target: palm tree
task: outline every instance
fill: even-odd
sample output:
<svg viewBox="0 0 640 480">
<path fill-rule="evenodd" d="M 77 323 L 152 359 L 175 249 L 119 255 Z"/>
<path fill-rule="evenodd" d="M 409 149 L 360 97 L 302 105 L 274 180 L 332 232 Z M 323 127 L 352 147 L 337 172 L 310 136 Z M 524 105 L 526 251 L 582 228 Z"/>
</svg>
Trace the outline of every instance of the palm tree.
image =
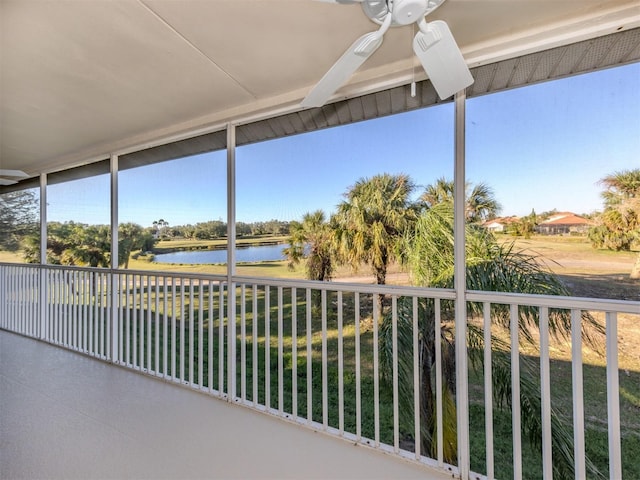
<svg viewBox="0 0 640 480">
<path fill-rule="evenodd" d="M 493 217 L 501 210 L 501 206 L 496 199 L 492 188 L 482 182 L 474 185 L 470 183 L 466 183 L 465 206 L 465 213 L 467 221 L 472 222 L 481 222 Z M 420 198 L 427 208 L 446 202 L 453 202 L 454 194 L 454 182 L 440 177 L 435 183 L 427 186 Z"/>
<path fill-rule="evenodd" d="M 492 235 L 476 225 L 466 224 L 467 289 L 472 290 L 513 292 L 552 295 L 568 295 L 567 290 L 555 276 L 544 269 L 537 258 L 522 251 L 515 251 L 512 245 L 499 245 Z M 453 211 L 451 202 L 442 202 L 425 211 L 416 222 L 415 230 L 405 237 L 406 260 L 415 285 L 446 288 L 452 288 L 454 270 Z M 435 307 L 433 301 L 425 300 L 418 304 L 419 351 L 421 387 L 420 402 L 421 436 L 420 441 L 423 452 L 434 454 L 437 448 L 435 433 L 436 406 L 433 382 L 435 367 Z M 442 303 L 441 345 L 443 368 L 443 395 L 444 453 L 446 461 L 455 462 L 457 453 L 455 426 L 456 422 L 455 395 L 455 339 L 453 333 L 454 306 Z M 406 297 L 398 300 L 397 323 L 397 351 L 406 355 L 399 355 L 398 364 L 400 400 L 410 422 L 413 417 L 413 304 Z M 540 442 L 542 428 L 540 416 L 540 388 L 536 379 L 535 369 L 529 366 L 525 358 L 521 358 L 520 396 L 523 428 L 529 437 Z M 509 345 L 492 335 L 492 367 L 493 393 L 499 407 L 510 408 L 511 394 Z M 556 411 L 551 411 L 554 471 L 561 479 L 573 476 L 573 448 L 570 430 Z M 380 344 L 383 376 L 389 381 L 393 370 L 392 355 L 392 317 L 386 315 L 381 326 Z M 483 366 L 484 332 L 470 322 L 468 326 L 469 366 L 481 374 Z M 532 307 L 518 307 L 518 324 L 521 339 L 536 346 L 533 333 L 538 327 L 538 310 Z M 571 329 L 570 316 L 566 311 L 550 310 L 549 315 L 549 330 L 555 337 L 568 338 Z M 493 305 L 491 313 L 492 322 L 497 328 L 510 329 L 509 306 Z M 590 316 L 584 315 L 583 337 L 594 346 L 595 341 L 589 332 L 602 332 L 602 328 Z M 482 305 L 469 303 L 469 315 L 482 314 Z M 592 462 L 587 459 L 587 467 L 596 479 L 601 476 Z"/>
<path fill-rule="evenodd" d="M 321 281 L 330 280 L 334 269 L 331 242 L 331 229 L 322 210 L 318 210 L 312 213 L 306 213 L 301 222 L 294 221 L 290 223 L 290 231 L 289 246 L 283 250 L 289 261 L 288 267 L 291 269 L 301 261 L 305 259 L 307 279 Z"/>
<path fill-rule="evenodd" d="M 355 270 L 363 263 L 370 266 L 378 284 L 385 284 L 388 264 L 397 258 L 398 246 L 406 231 L 414 224 L 417 209 L 411 199 L 415 186 L 409 176 L 404 174 L 393 175 L 385 173 L 368 178 L 361 178 L 345 194 L 346 199 L 339 204 L 337 213 L 333 217 L 335 242 L 341 262 L 350 264 Z"/>
<path fill-rule="evenodd" d="M 640 169 L 622 171 L 613 173 L 601 179 L 599 183 L 607 189 L 601 194 L 605 202 L 605 208 L 612 207 L 620 204 L 627 200 L 640 197 Z"/>
<path fill-rule="evenodd" d="M 605 210 L 598 218 L 598 224 L 590 230 L 589 237 L 594 247 L 615 250 L 630 250 L 633 243 L 640 239 L 640 169 L 616 172 L 601 179 L 599 183 L 606 188 L 601 194 L 604 201 Z M 631 271 L 630 278 L 640 278 L 640 252 Z"/>
</svg>

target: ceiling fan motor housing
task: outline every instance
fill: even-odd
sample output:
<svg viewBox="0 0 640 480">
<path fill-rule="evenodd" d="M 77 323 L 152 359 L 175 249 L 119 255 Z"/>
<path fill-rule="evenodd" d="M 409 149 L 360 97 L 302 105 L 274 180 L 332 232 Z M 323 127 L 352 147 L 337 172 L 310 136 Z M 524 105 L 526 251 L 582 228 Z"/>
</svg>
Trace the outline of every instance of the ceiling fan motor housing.
<svg viewBox="0 0 640 480">
<path fill-rule="evenodd" d="M 402 26 L 418 22 L 442 4 L 445 0 L 364 0 L 361 4 L 363 10 L 368 17 L 374 22 L 381 25 L 387 15 L 391 10 L 392 16 L 392 22 L 391 26 Z"/>
<path fill-rule="evenodd" d="M 415 22 L 423 18 L 425 14 L 427 6 L 427 0 L 400 0 L 394 4 L 392 13 L 393 17 L 393 23 L 400 25 L 407 25 Z"/>
</svg>

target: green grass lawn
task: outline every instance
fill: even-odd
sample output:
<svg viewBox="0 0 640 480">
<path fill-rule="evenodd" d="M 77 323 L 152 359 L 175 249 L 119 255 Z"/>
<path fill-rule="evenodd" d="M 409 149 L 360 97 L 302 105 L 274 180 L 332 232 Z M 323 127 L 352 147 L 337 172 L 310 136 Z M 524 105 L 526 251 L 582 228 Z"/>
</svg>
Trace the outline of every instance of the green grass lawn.
<svg viewBox="0 0 640 480">
<path fill-rule="evenodd" d="M 297 416 L 307 419 L 307 362 L 311 359 L 312 420 L 323 424 L 323 367 L 327 389 L 327 424 L 339 429 L 338 403 L 339 399 L 338 334 L 335 293 L 328 296 L 326 364 L 322 362 L 321 318 L 317 309 L 312 307 L 311 358 L 307 354 L 306 308 L 303 291 L 298 291 L 296 302 L 297 320 L 295 342 L 292 332 L 292 302 L 289 289 L 283 289 L 282 323 L 279 327 L 277 288 L 270 288 L 270 307 L 269 338 L 267 342 L 264 315 L 265 296 L 263 289 L 258 289 L 258 335 L 256 339 L 257 363 L 253 359 L 253 321 L 251 292 L 247 289 L 245 337 L 246 358 L 244 383 L 241 375 L 242 327 L 238 315 L 236 337 L 236 393 L 239 397 L 245 384 L 245 399 L 254 401 L 253 373 L 256 369 L 257 402 L 278 409 L 292 414 L 294 398 L 293 385 L 296 381 Z M 168 313 L 173 307 L 185 323 L 177 322 L 174 330 L 163 309 L 164 298 L 158 298 L 159 309 L 157 319 L 155 311 L 155 292 L 151 292 L 151 310 L 147 310 L 148 292 L 143 292 L 143 302 L 129 312 L 129 362 L 136 347 L 144 353 L 149 336 L 151 340 L 151 362 L 148 366 L 146 355 L 137 354 L 144 368 L 155 368 L 155 339 L 157 327 L 160 363 L 162 369 L 164 321 L 168 321 L 168 374 L 180 376 L 182 370 L 185 380 L 199 382 L 200 341 L 202 337 L 202 386 L 209 388 L 209 357 L 212 361 L 211 386 L 217 390 L 220 383 L 219 371 L 220 319 L 217 290 L 213 292 L 210 318 L 207 286 L 203 292 L 202 315 L 200 319 L 200 288 L 194 284 L 192 301 L 191 287 L 185 286 L 184 299 L 178 286 L 175 306 L 168 305 Z M 608 471 L 606 408 L 606 377 L 604 359 L 599 353 L 586 353 L 583 371 L 584 383 L 586 442 L 587 453 L 605 475 Z M 640 406 L 640 370 L 625 370 L 628 365 L 622 361 L 620 374 L 623 465 L 626 478 L 640 478 L 640 467 L 635 460 L 640 452 L 640 432 L 636 414 Z M 373 364 L 374 344 L 371 319 L 372 298 L 363 298 L 362 326 L 360 331 L 361 395 L 361 435 L 374 439 L 374 379 Z M 344 324 L 342 334 L 344 429 L 356 433 L 356 394 L 355 327 L 353 321 L 353 296 L 344 295 Z M 469 375 L 472 470 L 483 474 L 485 468 L 484 399 L 482 372 L 471 370 Z M 555 354 L 550 363 L 552 382 L 552 405 L 561 413 L 571 432 L 572 410 L 571 363 L 564 358 L 563 345 L 552 341 L 552 350 Z M 500 477 L 509 478 L 512 474 L 511 414 L 509 410 L 496 408 L 494 412 L 495 465 Z M 391 387 L 380 381 L 380 441 L 393 445 L 393 397 Z M 542 470 L 540 446 L 523 435 L 523 460 L 524 478 L 540 478 Z M 401 409 L 400 440 L 403 448 L 413 451 L 413 417 Z M 521 354 L 521 361 L 539 365 L 539 358 L 526 349 Z M 176 371 L 171 368 L 171 345 L 175 337 Z M 280 375 L 278 359 L 280 327 L 282 341 L 282 369 Z M 222 359 L 223 388 L 226 392 L 226 356 Z M 224 324 L 222 347 L 226 349 L 226 328 Z M 189 320 L 189 312 L 193 308 L 193 329 Z M 294 358 L 292 346 L 296 343 L 297 353 Z M 239 291 L 237 313 L 241 308 Z M 134 326 L 134 309 L 138 320 Z M 278 396 L 281 387 L 284 396 Z M 137 341 L 135 332 L 142 337 Z"/>
</svg>

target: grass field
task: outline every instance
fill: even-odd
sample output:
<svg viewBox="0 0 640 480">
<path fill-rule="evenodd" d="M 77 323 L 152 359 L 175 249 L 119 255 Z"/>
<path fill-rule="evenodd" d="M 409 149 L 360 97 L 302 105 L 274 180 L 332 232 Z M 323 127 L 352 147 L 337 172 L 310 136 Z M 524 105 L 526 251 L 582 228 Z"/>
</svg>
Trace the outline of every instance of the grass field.
<svg viewBox="0 0 640 480">
<path fill-rule="evenodd" d="M 640 300 L 640 282 L 628 278 L 637 252 L 615 252 L 593 249 L 584 237 L 545 237 L 539 236 L 529 239 L 515 239 L 515 247 L 540 256 L 541 261 L 562 279 L 574 296 Z M 624 474 L 626 478 L 640 478 L 640 467 L 632 460 L 640 454 L 640 423 L 637 419 L 640 408 L 640 353 L 636 347 L 640 342 L 640 325 L 637 317 L 621 315 L 619 319 L 620 383 Z M 594 350 L 585 348 L 584 355 L 585 420 L 587 440 L 587 452 L 603 472 L 608 472 L 606 453 L 607 449 L 606 418 L 606 382 L 604 348 Z M 552 343 L 551 371 L 554 378 L 552 396 L 554 405 L 570 426 L 572 415 L 571 362 L 570 342 L 556 338 Z M 470 376 L 472 451 L 472 469 L 482 472 L 485 468 L 484 447 L 484 415 L 482 378 L 473 372 Z M 511 439 L 511 417 L 508 411 L 495 410 L 494 415 L 496 464 L 500 466 L 501 475 L 509 479 L 512 462 Z M 238 275 L 303 278 L 305 272 L 301 266 L 292 271 L 287 268 L 285 262 L 265 262 L 260 264 L 238 265 Z M 541 458 L 538 446 L 523 438 L 525 478 L 541 478 Z M 365 266 L 357 273 L 346 267 L 339 268 L 335 276 L 337 281 L 356 281 L 370 283 L 374 281 Z M 172 269 L 225 274 L 225 266 L 162 265 Z M 389 283 L 408 284 L 408 277 L 397 265 L 390 268 Z M 364 434 L 371 434 L 372 405 L 363 404 Z M 381 392 L 381 418 L 389 418 L 391 400 L 387 392 Z M 523 347 L 523 360 L 536 365 L 539 361 L 535 347 Z M 285 355 L 284 390 L 290 389 L 291 356 Z M 320 385 L 314 384 L 314 420 L 321 420 L 321 398 L 315 398 Z M 299 382 L 299 409 L 306 409 L 306 384 Z M 335 351 L 337 334 L 335 330 L 329 330 L 329 351 Z M 353 427 L 353 404 L 349 402 L 347 423 L 347 427 Z M 346 401 L 353 402 L 353 384 L 347 381 Z M 383 441 L 391 442 L 389 424 L 382 427 Z M 330 386 L 337 382 L 337 371 L 334 367 L 329 368 Z M 149 262 L 145 264 L 133 263 L 132 268 L 148 268 L 157 266 Z M 314 382 L 318 380 L 320 366 L 315 362 L 313 368 Z M 371 342 L 370 332 L 364 333 L 363 342 Z M 337 420 L 332 412 L 329 420 L 331 425 L 336 425 Z M 499 239 L 504 242 L 513 242 L 514 238 L 505 236 Z M 345 341 L 353 337 L 353 332 L 345 331 Z M 285 331 L 285 345 L 291 345 L 291 339 Z M 291 395 L 285 401 L 285 409 L 291 407 Z M 300 348 L 304 348 L 304 336 L 299 336 Z M 370 355 L 363 358 L 364 364 L 371 364 Z M 260 372 L 259 381 L 262 386 L 264 372 Z M 260 347 L 261 359 L 264 349 L 263 342 Z M 371 352 L 372 345 L 362 350 Z M 272 355 L 277 347 L 272 344 Z M 300 363 L 299 368 L 304 370 L 304 363 Z M 259 395 L 265 395 L 261 386 Z M 336 401 L 332 394 L 331 403 Z M 272 402 L 278 402 L 274 395 Z M 272 393 L 277 388 L 274 383 Z"/>
<path fill-rule="evenodd" d="M 252 335 L 253 321 L 251 298 L 246 299 L 247 320 L 245 326 L 247 360 L 245 382 L 247 399 L 292 412 L 295 391 L 299 417 L 307 418 L 307 379 L 312 378 L 312 420 L 323 423 L 322 396 L 322 337 L 319 330 L 320 319 L 317 312 L 313 312 L 311 357 L 307 355 L 306 305 L 301 290 L 296 301 L 297 316 L 295 343 L 291 323 L 292 299 L 285 289 L 281 325 L 275 310 L 277 303 L 276 289 L 270 289 L 271 315 L 267 331 L 262 308 L 257 320 L 257 364 L 252 361 Z M 178 295 L 176 311 L 193 311 L 195 324 L 178 322 L 175 332 L 168 335 L 176 337 L 178 365 L 172 372 L 184 378 L 199 378 L 197 360 L 202 357 L 204 386 L 208 386 L 208 360 L 213 358 L 212 385 L 217 389 L 221 378 L 224 390 L 226 383 L 218 373 L 219 329 L 218 303 L 214 295 L 213 318 L 208 315 L 209 300 L 205 294 L 200 317 L 200 291 L 197 286 L 191 298 L 191 287 L 186 287 L 184 298 Z M 584 364 L 585 420 L 588 454 L 603 472 L 607 473 L 606 366 L 600 349 L 585 348 L 583 352 Z M 640 452 L 640 423 L 636 412 L 640 409 L 640 370 L 636 361 L 621 350 L 620 359 L 621 427 L 625 478 L 640 478 L 640 467 L 634 460 Z M 572 378 L 570 345 L 565 340 L 551 340 L 552 403 L 571 430 L 572 410 Z M 355 405 L 355 335 L 352 298 L 345 295 L 345 326 L 343 330 L 345 429 L 352 432 L 356 430 Z M 362 434 L 370 439 L 374 436 L 373 374 L 372 367 L 374 346 L 370 318 L 365 317 L 360 334 L 360 345 L 362 373 Z M 482 473 L 485 469 L 484 432 L 484 391 L 481 371 L 470 370 L 470 404 L 472 470 Z M 339 422 L 336 406 L 338 402 L 338 328 L 335 308 L 330 306 L 327 317 L 327 351 L 328 425 L 338 428 Z M 508 410 L 495 409 L 494 414 L 495 463 L 502 478 L 512 477 L 511 416 Z M 393 444 L 393 414 L 391 390 L 388 385 L 381 384 L 380 399 L 380 438 L 382 442 Z M 137 304 L 139 324 L 131 326 L 143 339 L 138 343 L 131 338 L 130 349 L 145 352 L 145 337 L 155 338 L 155 322 L 145 328 L 146 306 L 155 304 L 155 298 L 143 293 Z M 541 458 L 538 445 L 524 436 L 523 443 L 524 478 L 533 479 L 541 477 Z M 531 365 L 534 373 L 539 366 L 536 348 L 522 346 L 520 361 Z M 401 431 L 401 442 L 410 452 L 413 446 L 411 420 Z M 242 365 L 237 363 L 238 396 L 243 384 Z M 282 366 L 278 363 L 278 331 L 282 336 Z M 236 349 L 239 359 L 242 348 L 239 323 Z M 259 289 L 257 303 L 264 306 L 265 294 Z M 307 362 L 311 358 L 311 376 L 307 377 Z M 332 293 L 327 305 L 336 305 L 335 299 Z M 292 345 L 296 343 L 297 355 L 293 356 Z M 226 357 L 222 359 L 223 372 L 226 368 Z M 198 352 L 201 338 L 203 343 L 202 352 Z M 221 344 L 226 347 L 226 339 L 223 335 Z M 279 387 L 283 392 L 283 397 L 278 396 Z M 254 368 L 256 391 L 254 398 Z M 372 309 L 364 306 L 365 312 Z"/>
</svg>

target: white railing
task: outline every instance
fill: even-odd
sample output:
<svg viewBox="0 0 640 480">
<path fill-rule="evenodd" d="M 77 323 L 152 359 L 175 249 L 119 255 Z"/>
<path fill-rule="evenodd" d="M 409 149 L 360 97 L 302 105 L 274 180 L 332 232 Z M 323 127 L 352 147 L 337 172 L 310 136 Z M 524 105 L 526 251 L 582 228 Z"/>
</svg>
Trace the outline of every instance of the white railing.
<svg viewBox="0 0 640 480">
<path fill-rule="evenodd" d="M 202 391 L 301 424 L 458 474 L 455 459 L 446 453 L 447 385 L 454 384 L 448 369 L 447 339 L 451 340 L 455 292 L 451 290 L 235 277 L 230 290 L 227 276 L 200 275 L 66 267 L 0 264 L 0 328 L 33 337 Z M 466 300 L 478 306 L 476 318 L 469 318 L 483 333 L 482 342 L 468 346 L 482 349 L 480 379 L 470 379 L 484 409 L 484 432 L 471 434 L 483 437 L 485 463 L 472 460 L 473 478 L 503 476 L 501 464 L 496 464 L 494 425 L 494 372 L 498 355 L 495 342 L 509 343 L 513 478 L 523 478 L 523 452 L 521 394 L 523 350 L 518 320 L 522 308 L 530 308 L 539 324 L 539 382 L 541 470 L 545 478 L 552 478 L 555 418 L 552 402 L 549 319 L 562 310 L 570 323 L 572 421 L 575 477 L 587 476 L 583 379 L 583 320 L 601 317 L 606 329 L 606 408 L 610 478 L 622 478 L 617 319 L 620 314 L 640 317 L 640 303 L 632 302 L 467 291 Z M 507 315 L 510 328 L 502 339 L 496 340 L 495 315 Z M 431 426 L 425 427 L 425 409 L 434 413 Z"/>
</svg>

